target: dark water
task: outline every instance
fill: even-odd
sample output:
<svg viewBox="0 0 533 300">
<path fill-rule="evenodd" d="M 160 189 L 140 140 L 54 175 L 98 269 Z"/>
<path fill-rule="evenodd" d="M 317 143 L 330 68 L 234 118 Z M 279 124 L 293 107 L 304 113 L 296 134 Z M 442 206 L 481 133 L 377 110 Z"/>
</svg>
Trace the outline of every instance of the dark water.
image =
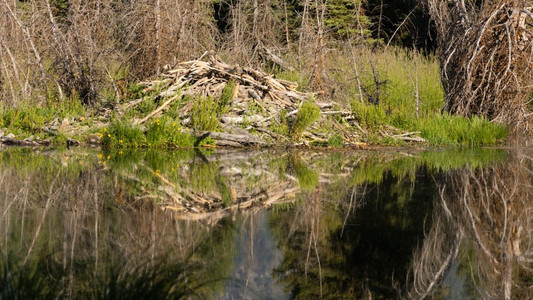
<svg viewBox="0 0 533 300">
<path fill-rule="evenodd" d="M 522 148 L 513 150 L 464 150 L 365 152 L 254 151 L 242 152 L 102 152 L 86 149 L 38 152 L 28 149 L 5 149 L 0 152 L 0 299 L 321 299 L 420 299 L 527 299 L 533 296 L 533 149 Z"/>
</svg>

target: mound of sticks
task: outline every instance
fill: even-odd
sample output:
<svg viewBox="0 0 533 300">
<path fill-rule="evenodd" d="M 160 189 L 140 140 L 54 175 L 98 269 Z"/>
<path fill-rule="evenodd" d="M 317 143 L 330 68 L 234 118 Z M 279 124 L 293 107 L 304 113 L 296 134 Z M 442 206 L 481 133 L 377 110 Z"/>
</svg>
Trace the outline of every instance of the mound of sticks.
<svg viewBox="0 0 533 300">
<path fill-rule="evenodd" d="M 237 65 L 232 66 L 225 63 L 217 55 L 210 55 L 207 61 L 201 59 L 179 63 L 176 68 L 162 74 L 163 79 L 140 83 L 145 87 L 143 92 L 147 93 L 158 89 L 160 97 L 171 97 L 168 101 L 174 101 L 174 97 L 181 90 L 180 97 L 187 95 L 193 96 L 219 98 L 226 87 L 231 82 L 233 89 L 231 98 L 230 109 L 222 120 L 226 123 L 242 123 L 246 119 L 242 116 L 253 104 L 260 109 L 261 115 L 247 116 L 246 120 L 254 122 L 262 121 L 270 116 L 279 114 L 283 110 L 290 112 L 297 109 L 303 101 L 310 99 L 313 95 L 309 93 L 303 93 L 296 90 L 298 84 L 287 80 L 277 79 L 270 75 L 254 69 Z M 180 109 L 180 116 L 185 117 L 189 115 L 192 103 Z M 149 118 L 138 121 L 142 123 Z"/>
<path fill-rule="evenodd" d="M 515 126 L 518 131 L 527 132 L 531 129 L 533 117 L 530 104 L 532 100 L 533 81 L 533 9 L 531 1 L 518 0 L 476 1 L 464 1 L 456 0 L 450 1 L 428 0 L 430 12 L 436 24 L 439 37 L 439 58 L 441 66 L 442 79 L 446 95 L 445 111 L 464 116 L 479 115 L 484 116 L 491 120 Z"/>
<path fill-rule="evenodd" d="M 142 118 L 134 121 L 134 125 L 139 125 L 171 108 L 174 101 L 181 101 L 176 109 L 182 124 L 192 130 L 192 123 L 195 106 L 198 100 L 212 98 L 218 104 L 224 102 L 224 112 L 218 116 L 223 132 L 193 132 L 201 139 L 209 137 L 213 139 L 217 146 L 241 147 L 267 145 L 271 142 L 291 144 L 296 144 L 287 137 L 269 130 L 271 125 L 280 125 L 284 118 L 296 118 L 304 101 L 312 101 L 320 108 L 321 120 L 330 120 L 333 131 L 342 137 L 345 143 L 357 146 L 361 145 L 361 136 L 367 134 L 350 110 L 338 110 L 339 106 L 332 102 L 321 102 L 315 93 L 306 93 L 297 90 L 298 83 L 277 78 L 254 68 L 226 64 L 217 55 L 205 53 L 200 59 L 180 63 L 174 68 L 162 74 L 159 79 L 139 83 L 143 88 L 143 94 L 160 99 L 163 103 L 150 113 Z M 303 141 L 295 142 L 308 145 L 313 142 L 327 143 L 330 134 L 322 132 L 311 126 L 302 133 Z M 414 133 L 397 132 L 395 129 L 393 134 L 381 133 L 386 136 L 411 142 L 426 142 Z M 143 98 L 131 101 L 121 107 L 118 111 L 124 111 L 142 102 Z M 339 122 L 330 116 L 341 118 L 343 122 Z"/>
</svg>

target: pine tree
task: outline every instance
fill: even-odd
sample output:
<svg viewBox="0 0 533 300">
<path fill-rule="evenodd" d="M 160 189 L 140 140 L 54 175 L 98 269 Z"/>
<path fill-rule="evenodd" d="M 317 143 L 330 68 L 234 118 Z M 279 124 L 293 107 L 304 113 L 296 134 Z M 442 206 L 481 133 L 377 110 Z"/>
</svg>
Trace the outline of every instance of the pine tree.
<svg viewBox="0 0 533 300">
<path fill-rule="evenodd" d="M 332 37 L 342 40 L 357 38 L 367 38 L 370 34 L 369 27 L 370 23 L 369 18 L 364 15 L 363 6 L 365 0 L 330 0 L 327 4 L 328 13 L 325 20 L 325 24 L 328 28 Z"/>
</svg>

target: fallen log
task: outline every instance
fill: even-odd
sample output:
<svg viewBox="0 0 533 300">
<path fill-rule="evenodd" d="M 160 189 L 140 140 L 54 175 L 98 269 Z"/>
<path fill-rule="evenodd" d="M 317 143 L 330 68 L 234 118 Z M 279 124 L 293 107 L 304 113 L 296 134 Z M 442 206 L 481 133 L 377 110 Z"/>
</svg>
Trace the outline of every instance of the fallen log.
<svg viewBox="0 0 533 300">
<path fill-rule="evenodd" d="M 220 132 L 209 132 L 205 131 L 207 132 L 202 132 L 197 134 L 197 136 L 200 141 L 208 137 L 212 138 L 216 143 L 221 145 L 225 143 L 228 145 L 250 146 L 255 146 L 266 145 L 266 142 L 250 134 L 235 134 Z"/>
<path fill-rule="evenodd" d="M 4 136 L 5 137 L 0 137 L 0 143 L 5 145 L 16 146 L 28 147 L 43 146 L 49 146 L 52 142 L 49 140 L 36 141 L 22 140 L 12 138 Z"/>
</svg>

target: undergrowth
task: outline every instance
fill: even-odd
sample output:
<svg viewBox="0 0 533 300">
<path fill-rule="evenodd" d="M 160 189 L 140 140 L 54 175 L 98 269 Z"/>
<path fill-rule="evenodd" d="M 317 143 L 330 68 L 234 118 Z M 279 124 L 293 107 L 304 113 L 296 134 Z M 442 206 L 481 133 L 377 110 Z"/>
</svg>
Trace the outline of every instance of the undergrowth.
<svg viewBox="0 0 533 300">
<path fill-rule="evenodd" d="M 366 133 L 361 136 L 361 140 L 370 144 L 389 145 L 405 145 L 401 139 L 383 136 L 382 132 L 390 130 L 391 126 L 407 132 L 413 132 L 425 139 L 432 145 L 479 146 L 498 144 L 506 139 L 507 128 L 479 117 L 463 118 L 441 113 L 440 110 L 444 104 L 444 95 L 440 81 L 437 59 L 432 56 L 424 56 L 416 52 L 394 48 L 380 50 L 358 49 L 355 53 L 335 52 L 328 56 L 327 68 L 331 70 L 332 100 L 338 103 L 332 110 L 345 111 L 349 109 Z M 141 85 L 129 84 L 126 93 L 128 99 L 144 99 L 140 103 L 124 112 L 107 124 L 108 120 L 98 121 L 98 127 L 106 126 L 97 133 L 103 146 L 117 149 L 136 148 L 188 148 L 198 146 L 199 142 L 192 133 L 221 130 L 220 118 L 230 111 L 234 96 L 236 82 L 230 79 L 219 98 L 185 96 L 171 103 L 160 118 L 150 120 L 140 128 L 132 125 L 134 121 L 143 118 L 158 108 L 166 99 L 159 96 L 161 88 L 155 87 L 145 94 Z M 60 126 L 63 119 L 73 120 L 79 125 L 90 128 L 94 125 L 92 114 L 97 110 L 89 110 L 77 99 L 61 101 L 47 101 L 45 106 L 19 105 L 18 109 L 0 105 L 0 129 L 4 129 L 4 134 L 13 133 L 18 140 L 32 136 L 39 139 L 51 138 L 57 143 L 65 144 L 68 138 L 83 139 L 83 134 L 59 131 L 53 135 L 42 128 L 54 122 Z M 320 108 L 312 100 L 303 102 L 297 114 L 289 115 L 287 111 L 283 111 L 271 121 L 268 129 L 281 137 L 273 142 L 279 143 L 301 140 L 304 132 L 320 119 Z M 322 118 L 314 130 L 325 137 L 310 144 L 337 148 L 345 146 L 343 138 L 327 118 Z M 312 86 L 308 75 L 298 70 L 290 71 L 274 69 L 277 78 L 298 82 L 300 90 L 309 90 Z M 243 117 L 266 113 L 258 102 L 251 101 Z M 347 130 L 361 131 L 357 128 L 351 128 L 339 115 L 329 116 Z M 180 109 L 190 104 L 189 122 L 184 122 Z M 357 65 L 359 79 L 362 90 L 358 90 L 354 61 Z M 253 124 L 245 122 L 240 126 L 254 132 Z M 120 101 L 110 99 L 108 109 Z M 201 143 L 213 145 L 212 139 L 208 138 Z"/>
<path fill-rule="evenodd" d="M 55 136 L 43 131 L 43 127 L 47 124 L 56 121 L 59 125 L 65 118 L 70 119 L 74 117 L 85 116 L 87 113 L 86 108 L 77 101 L 74 100 L 70 101 L 65 100 L 57 103 L 53 103 L 43 106 L 23 104 L 17 107 L 6 107 L 0 104 L 0 128 L 4 129 L 4 134 L 12 133 L 18 138 L 25 138 L 31 136 L 42 138 L 54 137 L 55 138 L 64 138 L 64 134 L 60 132 Z M 90 120 L 84 122 L 88 124 Z"/>
</svg>

